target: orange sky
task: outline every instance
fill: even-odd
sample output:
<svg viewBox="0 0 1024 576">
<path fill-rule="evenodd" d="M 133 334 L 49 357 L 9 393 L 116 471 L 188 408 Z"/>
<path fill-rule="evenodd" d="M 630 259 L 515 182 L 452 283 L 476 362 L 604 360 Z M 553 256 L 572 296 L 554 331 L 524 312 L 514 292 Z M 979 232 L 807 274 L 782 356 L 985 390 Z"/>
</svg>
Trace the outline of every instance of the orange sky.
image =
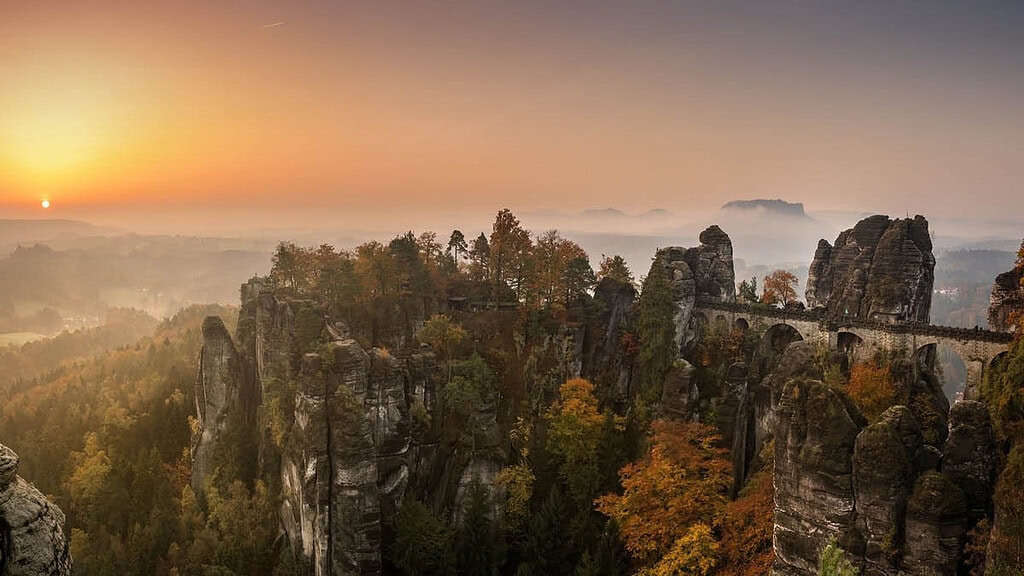
<svg viewBox="0 0 1024 576">
<path fill-rule="evenodd" d="M 386 2 L 20 2 L 5 7 L 0 26 L 0 217 L 37 214 L 40 199 L 53 199 L 52 213 L 73 216 L 137 210 L 158 218 L 161 209 L 244 205 L 271 218 L 280 207 L 372 214 L 380 209 L 431 210 L 619 207 L 628 211 L 710 209 L 736 198 L 782 197 L 818 208 L 992 216 L 1005 212 L 999 206 L 1024 195 L 1024 9 L 1014 3 L 913 2 L 852 8 L 850 3 L 782 1 L 751 7 L 750 2 L 682 3 Z"/>
</svg>

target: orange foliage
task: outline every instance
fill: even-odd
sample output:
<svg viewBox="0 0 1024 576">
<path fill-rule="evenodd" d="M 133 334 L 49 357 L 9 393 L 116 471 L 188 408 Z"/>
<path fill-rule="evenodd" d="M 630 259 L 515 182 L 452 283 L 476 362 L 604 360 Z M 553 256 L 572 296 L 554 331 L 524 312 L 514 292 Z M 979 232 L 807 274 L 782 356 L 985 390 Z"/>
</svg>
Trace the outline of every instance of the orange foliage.
<svg viewBox="0 0 1024 576">
<path fill-rule="evenodd" d="M 726 459 L 727 451 L 718 446 L 719 438 L 712 427 L 704 424 L 655 421 L 652 426 L 651 446 L 647 455 L 641 460 L 619 470 L 624 494 L 607 494 L 597 499 L 597 510 L 615 519 L 619 525 L 626 547 L 634 557 L 650 565 L 670 552 L 679 540 L 686 537 L 695 524 L 713 525 L 728 501 L 726 492 L 731 482 L 731 466 Z"/>
<path fill-rule="evenodd" d="M 719 574 L 726 576 L 741 576 L 751 574 L 767 574 L 770 570 L 774 557 L 772 542 L 774 522 L 773 479 L 773 469 L 767 468 L 755 474 L 737 500 L 728 503 L 721 525 L 722 541 L 721 539 L 722 568 Z"/>
<path fill-rule="evenodd" d="M 796 288 L 799 282 L 796 276 L 790 272 L 779 269 L 764 277 L 763 284 L 762 302 L 771 305 L 780 304 L 785 305 L 796 300 L 797 296 L 796 292 Z"/>
<path fill-rule="evenodd" d="M 891 375 L 887 367 L 877 365 L 873 363 L 862 363 L 854 365 L 851 369 L 847 392 L 867 420 L 871 423 L 875 422 L 882 413 L 894 404 L 896 391 Z"/>
</svg>

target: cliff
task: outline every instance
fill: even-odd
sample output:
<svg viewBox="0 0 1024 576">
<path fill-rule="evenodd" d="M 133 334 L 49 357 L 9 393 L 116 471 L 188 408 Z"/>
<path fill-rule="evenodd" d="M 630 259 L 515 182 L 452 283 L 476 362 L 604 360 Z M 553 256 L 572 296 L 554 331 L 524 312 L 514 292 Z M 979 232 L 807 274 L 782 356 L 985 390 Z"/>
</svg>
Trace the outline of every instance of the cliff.
<svg viewBox="0 0 1024 576">
<path fill-rule="evenodd" d="M 1011 270 L 998 275 L 992 287 L 988 315 L 989 329 L 998 331 L 1014 331 L 1014 327 L 1012 315 L 1024 309 L 1024 266 L 1017 266 Z"/>
<path fill-rule="evenodd" d="M 848 316 L 888 321 L 928 322 L 930 309 L 935 263 L 927 221 L 923 216 L 892 220 L 886 216 L 877 215 L 861 220 L 851 229 L 840 233 L 833 245 L 824 240 L 820 241 L 811 264 L 805 296 L 809 308 L 824 307 L 828 315 L 834 317 Z"/>
<path fill-rule="evenodd" d="M 36 489 L 17 474 L 19 457 L 9 448 L 0 444 L 0 574 L 7 576 L 36 576 L 40 575 L 67 576 L 72 575 L 72 560 L 70 554 L 70 539 L 64 534 L 65 516 L 61 510 L 51 503 Z"/>
</svg>

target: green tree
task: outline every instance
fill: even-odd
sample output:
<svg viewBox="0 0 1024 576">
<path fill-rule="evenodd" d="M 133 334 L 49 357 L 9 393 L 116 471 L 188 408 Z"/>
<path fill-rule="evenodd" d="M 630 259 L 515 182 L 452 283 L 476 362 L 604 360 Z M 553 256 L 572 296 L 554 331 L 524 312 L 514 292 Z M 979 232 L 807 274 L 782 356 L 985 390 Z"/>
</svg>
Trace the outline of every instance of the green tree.
<svg viewBox="0 0 1024 576">
<path fill-rule="evenodd" d="M 738 298 L 741 303 L 750 304 L 755 304 L 760 302 L 757 292 L 757 277 L 753 276 L 749 281 L 745 280 L 741 281 L 738 287 Z"/>
<path fill-rule="evenodd" d="M 675 333 L 674 317 L 675 311 L 667 270 L 662 259 L 657 257 L 652 263 L 650 270 L 644 281 L 638 305 L 637 333 L 640 342 L 638 358 L 642 391 L 645 400 L 651 403 L 660 399 L 665 376 L 670 368 L 678 353 L 674 343 Z"/>
<path fill-rule="evenodd" d="M 402 573 L 411 576 L 446 576 L 455 574 L 454 558 L 452 551 L 454 540 L 454 531 L 439 519 L 422 503 L 407 496 L 403 502 L 397 517 L 394 540 L 387 547 L 388 558 Z"/>
<path fill-rule="evenodd" d="M 845 553 L 838 545 L 835 540 L 831 540 L 822 551 L 819 560 L 819 576 L 856 576 L 860 573 L 846 557 Z"/>
<path fill-rule="evenodd" d="M 492 512 L 491 495 L 488 488 L 474 480 L 467 489 L 462 523 L 457 532 L 455 546 L 457 574 L 469 576 L 494 576 L 497 571 L 499 552 L 495 529 L 491 517 Z"/>
<path fill-rule="evenodd" d="M 491 251 L 487 237 L 483 232 L 478 237 L 473 240 L 472 245 L 468 253 L 470 261 L 469 271 L 471 279 L 479 282 L 491 280 L 490 259 L 490 255 Z"/>
<path fill-rule="evenodd" d="M 464 235 L 460 230 L 456 229 L 451 233 L 447 247 L 449 254 L 451 254 L 454 261 L 458 263 L 460 256 L 467 253 L 468 249 L 468 245 Z"/>
<path fill-rule="evenodd" d="M 569 515 L 561 495 L 557 488 L 553 486 L 549 492 L 547 497 L 531 520 L 521 548 L 522 558 L 518 573 L 520 575 L 567 576 L 573 573 L 573 560 L 575 554 L 566 535 L 568 531 L 566 524 Z"/>
</svg>

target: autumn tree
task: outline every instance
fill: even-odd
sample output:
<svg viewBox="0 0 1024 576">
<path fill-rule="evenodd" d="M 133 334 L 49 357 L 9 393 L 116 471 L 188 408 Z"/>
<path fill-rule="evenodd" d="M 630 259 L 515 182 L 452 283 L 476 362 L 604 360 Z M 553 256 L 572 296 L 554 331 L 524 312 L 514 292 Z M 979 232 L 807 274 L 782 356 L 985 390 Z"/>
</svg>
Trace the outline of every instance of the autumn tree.
<svg viewBox="0 0 1024 576">
<path fill-rule="evenodd" d="M 774 557 L 772 541 L 774 528 L 774 505 L 773 470 L 769 467 L 754 474 L 735 500 L 727 504 L 720 522 L 721 530 L 721 557 L 720 568 L 722 576 L 744 576 L 750 574 L 769 574 Z"/>
<path fill-rule="evenodd" d="M 392 290 L 396 282 L 397 271 L 387 247 L 376 241 L 371 241 L 356 247 L 355 252 L 356 256 L 355 269 L 358 275 L 362 280 L 364 291 L 373 296 L 378 296 L 386 294 Z"/>
<path fill-rule="evenodd" d="M 569 488 L 569 492 L 575 502 L 587 509 L 600 485 L 599 456 L 598 452 L 604 418 L 599 411 L 593 384 L 581 378 L 567 380 L 559 389 L 559 400 L 544 414 L 548 425 L 547 449 L 560 459 L 559 473 Z"/>
<path fill-rule="evenodd" d="M 761 297 L 761 301 L 769 305 L 780 305 L 784 306 L 796 301 L 797 296 L 796 291 L 798 280 L 796 276 L 788 271 L 779 269 L 773 272 L 764 277 L 763 282 L 763 293 Z"/>
<path fill-rule="evenodd" d="M 452 375 L 452 349 L 457 346 L 468 336 L 468 332 L 459 324 L 452 321 L 450 316 L 442 314 L 437 314 L 428 319 L 415 335 L 419 341 L 428 343 L 436 350 L 443 354 L 448 372 L 447 381 L 451 381 Z"/>
<path fill-rule="evenodd" d="M 874 362 L 856 363 L 850 370 L 850 376 L 846 391 L 870 424 L 876 422 L 883 412 L 894 404 L 896 397 L 896 389 L 888 367 Z"/>
<path fill-rule="evenodd" d="M 623 257 L 619 255 L 609 256 L 602 255 L 602 259 L 599 266 L 599 269 L 596 275 L 597 280 L 601 280 L 607 278 L 626 284 L 633 285 L 634 279 Z"/>
<path fill-rule="evenodd" d="M 529 234 L 510 210 L 506 208 L 499 211 L 494 222 L 489 240 L 489 267 L 495 296 L 499 295 L 501 286 L 506 285 L 515 290 L 517 298 L 521 298 L 528 275 L 531 261 L 530 255 L 532 244 Z"/>
<path fill-rule="evenodd" d="M 641 385 L 645 399 L 652 402 L 660 399 L 664 378 L 676 357 L 674 314 L 675 310 L 667 271 L 661 258 L 656 258 L 652 263 L 650 270 L 644 280 L 638 306 L 637 333 L 639 340 L 639 350 L 638 355 Z"/>
<path fill-rule="evenodd" d="M 549 305 L 559 303 L 567 305 L 573 296 L 588 289 L 593 283 L 593 274 L 586 252 L 577 244 L 558 235 L 557 231 L 551 230 L 538 237 L 532 256 L 533 262 L 533 273 L 528 291 L 541 302 Z"/>
<path fill-rule="evenodd" d="M 662 559 L 668 557 L 675 563 L 684 563 L 696 570 L 704 570 L 715 563 L 717 544 L 708 539 L 709 530 L 728 503 L 727 492 L 731 482 L 727 451 L 717 446 L 720 440 L 711 426 L 698 423 L 667 422 L 658 420 L 653 423 L 650 449 L 642 460 L 626 466 L 619 472 L 624 493 L 602 495 L 596 502 L 598 510 L 618 522 L 627 549 L 643 567 L 654 569 Z M 692 549 L 701 551 L 701 557 L 687 556 Z"/>
</svg>

